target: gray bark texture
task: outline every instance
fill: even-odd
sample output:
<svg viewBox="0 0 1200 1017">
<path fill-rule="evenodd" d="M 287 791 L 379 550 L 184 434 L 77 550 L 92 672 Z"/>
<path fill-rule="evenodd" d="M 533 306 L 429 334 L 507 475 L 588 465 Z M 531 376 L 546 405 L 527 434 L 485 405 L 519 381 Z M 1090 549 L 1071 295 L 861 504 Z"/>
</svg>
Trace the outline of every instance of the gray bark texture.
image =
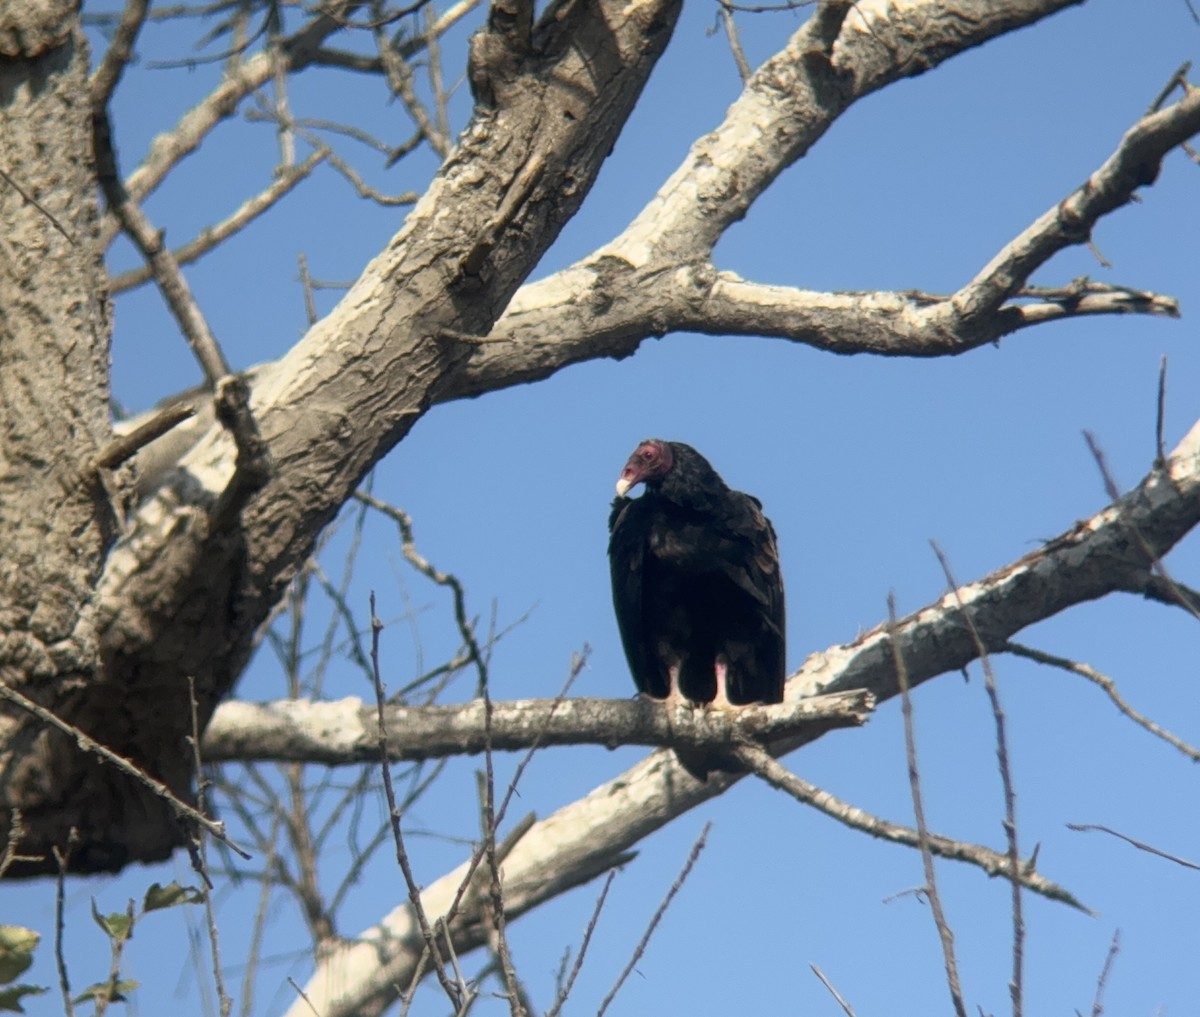
<svg viewBox="0 0 1200 1017">
<path fill-rule="evenodd" d="M 103 476 L 90 465 L 111 434 L 108 381 L 110 322 L 104 270 L 98 243 L 95 176 L 92 161 L 88 52 L 70 5 L 6 5 L 0 22 L 0 134 L 6 180 L 0 186 L 0 526 L 0 679 L 29 697 L 105 735 L 105 741 L 138 756 L 133 721 L 112 692 L 96 625 L 95 588 L 118 529 L 114 504 L 129 476 Z M 160 857 L 176 835 L 163 831 L 161 809 L 146 801 L 114 822 L 113 812 L 134 804 L 63 735 L 7 705 L 0 714 L 0 828 L 7 827 L 11 808 L 22 812 L 26 829 L 53 831 L 52 837 L 28 848 L 49 854 L 50 844 L 67 845 L 65 819 L 107 844 L 132 822 L 145 826 Z"/>
</svg>

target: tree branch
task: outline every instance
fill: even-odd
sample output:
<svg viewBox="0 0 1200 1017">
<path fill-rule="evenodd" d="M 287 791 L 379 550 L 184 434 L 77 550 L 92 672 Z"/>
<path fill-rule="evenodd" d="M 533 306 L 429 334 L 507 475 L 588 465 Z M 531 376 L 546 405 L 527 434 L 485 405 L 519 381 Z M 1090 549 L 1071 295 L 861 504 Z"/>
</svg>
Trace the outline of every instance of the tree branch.
<svg viewBox="0 0 1200 1017">
<path fill-rule="evenodd" d="M 855 691 L 830 696 L 817 696 L 782 704 L 734 712 L 681 709 L 674 714 L 647 700 L 571 699 L 509 701 L 492 703 L 491 746 L 495 751 L 517 751 L 533 747 L 587 744 L 664 746 L 719 750 L 747 741 L 760 742 L 865 723 L 873 706 L 870 695 Z M 203 751 L 207 761 L 280 761 L 349 765 L 377 760 L 379 719 L 375 709 L 352 696 L 336 702 L 286 700 L 257 704 L 233 700 L 218 708 L 204 736 Z M 388 733 L 388 754 L 392 762 L 484 753 L 486 746 L 483 700 L 460 705 L 412 707 L 387 705 L 383 719 Z"/>
<path fill-rule="evenodd" d="M 288 194 L 318 166 L 330 154 L 328 149 L 322 148 L 310 154 L 300 165 L 280 168 L 274 180 L 261 193 L 246 201 L 225 220 L 203 230 L 191 241 L 170 252 L 177 265 L 182 266 L 196 261 L 248 225 Z M 128 291 L 154 278 L 153 268 L 148 265 L 110 278 L 109 289 L 113 295 Z"/>
<path fill-rule="evenodd" d="M 920 841 L 918 830 L 884 820 L 868 813 L 799 777 L 757 746 L 742 746 L 732 753 L 747 769 L 777 789 L 803 803 L 817 809 L 846 826 L 877 838 L 917 849 Z M 1012 863 L 1008 855 L 986 847 L 927 832 L 927 844 L 931 853 L 941 857 L 974 865 L 992 877 L 1011 879 Z M 1028 889 L 1049 899 L 1063 902 L 1086 913 L 1092 914 L 1073 894 L 1035 871 L 1030 862 L 1017 865 L 1018 881 Z"/>
<path fill-rule="evenodd" d="M 277 73 L 297 73 L 317 62 L 325 40 L 343 27 L 348 16 L 362 4 L 362 0 L 338 0 L 309 21 L 305 26 L 281 40 L 277 46 L 249 57 L 238 65 L 235 72 L 226 76 L 215 90 L 184 115 L 172 129 L 157 136 L 142 163 L 125 181 L 126 189 L 133 200 L 140 203 L 161 184 L 173 167 L 197 149 L 212 130 L 235 112 L 242 100 L 264 86 Z M 461 0 L 437 18 L 432 31 L 439 35 L 451 28 L 483 0 Z M 403 41 L 398 48 L 400 56 L 408 58 L 427 46 L 428 34 L 424 33 Z M 101 243 L 105 248 L 109 245 L 119 229 L 115 222 L 107 222 L 102 226 Z"/>
<path fill-rule="evenodd" d="M 342 27 L 343 20 L 362 0 L 338 0 L 296 32 L 281 41 L 278 47 L 255 54 L 240 64 L 235 73 L 226 76 L 215 90 L 183 116 L 173 129 L 156 137 L 144 161 L 123 183 L 131 200 L 140 203 L 155 190 L 174 166 L 194 151 L 217 125 L 232 115 L 242 100 L 271 80 L 280 61 L 288 72 L 298 72 L 310 64 L 324 40 Z M 102 225 L 101 247 L 108 247 L 120 227 L 113 221 Z"/>
<path fill-rule="evenodd" d="M 148 0 L 128 0 L 100 65 L 90 78 L 91 98 L 94 108 L 106 109 L 125 68 L 132 58 L 134 45 L 145 21 L 150 4 Z"/>
<path fill-rule="evenodd" d="M 135 200 L 121 183 L 107 109 L 98 107 L 93 113 L 96 171 L 110 211 L 144 258 L 171 312 L 203 370 L 210 386 L 214 388 L 220 379 L 230 373 L 229 365 L 172 254 L 164 247 L 162 234 L 154 228 Z"/>
<path fill-rule="evenodd" d="M 772 131 L 792 130 L 814 142 L 830 123 L 800 103 L 767 118 L 752 100 L 766 75 L 795 74 L 810 42 L 801 28 L 782 53 L 759 70 L 720 127 L 697 143 L 683 164 L 622 235 L 585 260 L 520 290 L 482 347 L 441 394 L 447 400 L 544 378 L 575 361 L 632 355 L 646 338 L 674 331 L 780 337 L 833 352 L 915 356 L 955 355 L 990 344 L 1019 329 L 1069 317 L 1133 313 L 1177 317 L 1178 305 L 1171 297 L 1083 279 L 1056 289 L 1029 287 L 1028 277 L 1063 247 L 1085 242 L 1101 217 L 1131 200 L 1136 187 L 1152 183 L 1166 154 L 1200 131 L 1200 90 L 1193 90 L 1172 107 L 1145 116 L 1128 130 L 1112 155 L 1086 181 L 1007 244 L 975 278 L 949 297 L 899 292 L 828 293 L 756 283 L 712 267 L 712 248 L 726 228 L 745 215 L 753 199 L 802 148 L 792 136 L 772 147 Z M 814 102 L 812 86 L 793 85 Z M 927 13 L 942 4 L 914 4 Z M 854 96 L 868 92 L 865 80 Z"/>
<path fill-rule="evenodd" d="M 952 300 L 953 308 L 946 308 L 940 317 L 961 319 L 961 327 L 969 331 L 978 323 L 993 318 L 1008 299 L 1018 292 L 1033 272 L 1061 249 L 1089 241 L 1093 228 L 1102 216 L 1130 202 L 1137 188 L 1154 184 L 1166 154 L 1200 131 L 1200 89 L 1187 92 L 1176 104 L 1143 117 L 1127 131 L 1114 153 L 1076 190 L 1056 206 L 1046 212 L 1002 250 Z"/>
</svg>

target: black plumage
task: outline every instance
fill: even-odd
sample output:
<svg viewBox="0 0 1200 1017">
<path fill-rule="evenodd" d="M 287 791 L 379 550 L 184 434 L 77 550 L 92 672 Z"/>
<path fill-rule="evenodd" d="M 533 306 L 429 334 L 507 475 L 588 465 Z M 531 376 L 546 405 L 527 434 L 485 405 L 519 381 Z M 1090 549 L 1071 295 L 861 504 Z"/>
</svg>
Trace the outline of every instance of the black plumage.
<svg viewBox="0 0 1200 1017">
<path fill-rule="evenodd" d="M 741 704 L 782 702 L 785 674 L 784 595 L 775 533 L 756 498 L 728 487 L 703 456 L 686 444 L 649 438 L 638 446 L 622 471 L 609 523 L 609 548 L 614 606 L 624 648 L 638 690 L 647 696 L 662 700 L 679 695 L 694 703 Z M 641 498 L 628 499 L 625 492 L 640 482 L 646 486 Z"/>
</svg>

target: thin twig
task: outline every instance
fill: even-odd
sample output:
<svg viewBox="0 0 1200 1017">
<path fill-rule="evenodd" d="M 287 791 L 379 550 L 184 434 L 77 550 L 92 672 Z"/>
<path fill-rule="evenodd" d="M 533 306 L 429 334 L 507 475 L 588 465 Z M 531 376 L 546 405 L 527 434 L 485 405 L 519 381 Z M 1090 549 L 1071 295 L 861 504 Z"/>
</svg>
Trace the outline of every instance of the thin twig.
<svg viewBox="0 0 1200 1017">
<path fill-rule="evenodd" d="M 92 753 L 138 781 L 169 805 L 177 815 L 199 825 L 212 835 L 222 841 L 243 858 L 248 860 L 251 856 L 232 841 L 226 832 L 223 823 L 210 819 L 194 808 L 181 800 L 163 784 L 123 757 L 93 739 L 79 728 L 65 721 L 0 680 L 0 697 L 10 701 L 39 719 L 73 738 L 83 751 Z"/>
<path fill-rule="evenodd" d="M 155 412 L 146 420 L 131 431 L 117 436 L 97 454 L 92 464 L 94 469 L 112 469 L 126 461 L 142 448 L 197 413 L 196 407 L 185 402 L 165 407 Z"/>
<path fill-rule="evenodd" d="M 202 369 L 211 388 L 215 388 L 221 378 L 231 373 L 228 363 L 205 319 L 174 257 L 164 244 L 162 234 L 154 228 L 120 179 L 107 109 L 98 109 L 93 111 L 93 138 L 97 176 L 110 210 L 149 265 L 166 302 Z"/>
<path fill-rule="evenodd" d="M 342 24 L 344 28 L 369 29 L 373 30 L 382 27 L 386 27 L 417 13 L 432 2 L 432 0 L 415 0 L 411 5 L 386 11 L 366 21 L 360 21 L 347 16 L 343 19 Z"/>
<path fill-rule="evenodd" d="M 246 1015 L 252 1014 L 257 977 L 263 969 L 263 949 L 270 913 L 270 906 L 274 883 L 271 879 L 265 878 L 260 881 L 258 905 L 255 910 L 251 928 L 241 989 L 240 1014 Z M 277 848 L 279 832 L 283 824 L 278 812 L 274 811 L 269 835 L 264 845 L 264 872 L 271 872 L 279 862 Z"/>
<path fill-rule="evenodd" d="M 321 1017 L 320 1013 L 299 984 L 289 975 L 286 980 L 291 987 L 295 990 L 298 995 L 308 1006 L 312 1011 L 314 1017 Z"/>
<path fill-rule="evenodd" d="M 151 0 L 127 0 L 119 21 L 108 48 L 99 67 L 93 74 L 90 81 L 91 100 L 94 108 L 106 108 L 125 69 L 132 58 L 135 43 L 146 18 Z"/>
<path fill-rule="evenodd" d="M 1113 503 L 1119 503 L 1121 499 L 1119 488 L 1109 468 L 1104 452 L 1095 436 L 1090 431 L 1084 430 L 1083 435 L 1100 472 L 1106 492 Z M 1137 526 L 1129 526 L 1129 533 L 1147 559 L 1146 564 L 1151 573 L 1158 575 L 1168 584 L 1168 588 L 1175 588 L 1175 583 L 1157 551 L 1148 542 Z M 1200 621 L 1200 609 L 1182 592 L 1176 589 L 1173 593 L 1176 602 Z"/>
<path fill-rule="evenodd" d="M 378 154 L 387 156 L 392 153 L 393 147 L 365 130 L 357 126 L 319 118 L 293 117 L 287 122 L 290 129 L 306 129 L 311 132 L 328 132 L 343 136 L 359 142 Z M 264 103 L 263 109 L 248 109 L 245 114 L 245 120 L 250 123 L 261 122 L 279 125 L 280 116 L 269 103 Z"/>
<path fill-rule="evenodd" d="M 902 699 L 901 709 L 904 729 L 907 764 L 920 850 L 924 867 L 925 887 L 941 942 L 948 986 L 957 1017 L 966 1017 L 966 1009 L 961 988 L 954 949 L 953 935 L 945 916 L 938 891 L 928 828 L 925 817 L 917 760 L 911 698 L 907 670 L 898 642 L 893 638 L 891 643 L 896 676 Z M 894 627 L 896 623 L 895 594 L 889 594 L 888 601 L 889 626 Z"/>
<path fill-rule="evenodd" d="M 515 769 L 513 777 L 509 784 L 497 815 L 497 822 L 502 823 L 523 773 L 532 760 L 535 753 L 541 746 L 545 731 L 554 717 L 555 713 L 565 700 L 573 684 L 585 668 L 591 652 L 591 647 L 585 643 L 580 652 L 573 656 L 566 680 L 551 705 L 544 723 Z"/>
<path fill-rule="evenodd" d="M 1014 1017 L 1021 1017 L 1023 1010 L 1023 966 L 1025 933 L 1019 873 L 1021 866 L 1016 815 L 1016 796 L 1009 758 L 1006 721 L 989 655 L 971 614 L 958 592 L 959 587 L 952 574 L 947 558 L 938 544 L 931 540 L 931 545 L 940 564 L 952 594 L 972 637 L 984 674 L 984 682 L 992 709 L 996 732 L 996 752 L 1003 787 L 1005 807 L 1004 827 L 1008 844 L 1012 898 L 1013 943 L 1012 953 L 1013 967 L 1010 989 Z"/>
<path fill-rule="evenodd" d="M 416 125 L 439 158 L 445 159 L 451 148 L 450 139 L 441 133 L 416 93 L 414 86 L 414 75 L 408 63 L 398 52 L 382 27 L 376 27 L 374 32 L 377 49 L 384 67 L 388 84 L 394 94 L 400 98 Z M 378 10 L 381 4 L 376 0 L 372 7 Z"/>
<path fill-rule="evenodd" d="M 512 1017 L 528 1017 L 527 995 L 519 984 L 513 963 L 507 935 L 501 870 L 496 851 L 496 832 L 498 820 L 495 807 L 495 779 L 491 735 L 492 704 L 485 669 L 482 673 L 483 683 L 485 746 L 485 765 L 483 823 L 484 846 L 490 874 L 490 915 L 492 931 L 492 948 L 496 953 Z"/>
<path fill-rule="evenodd" d="M 848 1017 L 856 1017 L 856 1014 L 850 1005 L 841 995 L 831 983 L 819 967 L 815 964 L 810 964 L 810 968 L 817 977 L 832 995 L 847 1016 Z"/>
<path fill-rule="evenodd" d="M 443 920 L 449 925 L 454 921 L 464 903 L 473 891 L 477 873 L 487 848 L 486 843 L 477 848 L 473 853 L 461 882 Z M 524 757 L 517 767 L 507 789 L 506 794 L 496 814 L 493 826 L 497 828 L 502 824 L 509 805 L 525 769 L 541 742 L 545 727 L 541 729 L 535 736 Z M 500 863 L 533 825 L 535 818 L 531 813 L 515 826 L 502 843 L 495 849 Z M 587 647 L 585 652 L 574 659 L 563 688 L 553 702 L 545 723 L 548 724 L 558 706 L 565 698 L 567 692 L 585 664 Z M 477 667 L 485 667 L 481 656 L 477 661 Z M 490 728 L 487 737 L 492 739 Z M 480 672 L 486 678 L 485 669 Z"/>
<path fill-rule="evenodd" d="M 55 905 L 55 959 L 61 993 L 63 998 L 64 1012 L 68 1017 L 73 1017 L 74 1007 L 63 943 L 63 934 L 65 930 L 65 885 L 70 855 L 78 839 L 78 833 L 75 827 L 71 827 L 67 848 L 62 852 L 56 845 L 52 849 L 57 866 Z"/>
<path fill-rule="evenodd" d="M 448 926 L 443 917 L 439 918 L 435 924 L 437 933 L 445 944 L 447 953 L 455 975 L 456 983 L 459 987 L 465 1001 L 458 1013 L 464 1014 L 474 1003 L 479 994 L 477 989 L 472 989 L 463 973 L 453 939 Z"/>
<path fill-rule="evenodd" d="M 728 7 L 721 5 L 719 13 L 741 81 L 744 85 L 749 79 L 752 72 L 742 47 L 732 12 Z"/>
<path fill-rule="evenodd" d="M 786 768 L 759 745 L 744 744 L 727 753 L 748 772 L 754 773 L 772 786 L 804 804 L 809 805 L 850 828 L 880 839 L 908 847 L 920 847 L 918 830 L 882 819 L 863 810 L 806 781 Z M 974 865 L 991 877 L 1011 878 L 1011 862 L 1007 855 L 981 845 L 955 840 L 929 831 L 928 842 L 930 851 L 939 857 Z M 1046 898 L 1064 903 L 1088 914 L 1093 913 L 1067 890 L 1036 872 L 1033 858 L 1019 866 L 1019 878 L 1025 888 Z"/>
<path fill-rule="evenodd" d="M 202 886 L 200 890 L 204 904 L 214 978 L 221 1017 L 228 1017 L 232 1010 L 233 1000 L 226 990 L 220 956 L 219 936 L 212 896 L 212 882 L 208 873 L 206 841 L 202 836 L 194 835 L 199 865 L 198 873 L 202 878 Z M 192 729 L 191 734 L 193 771 L 196 775 L 197 785 L 197 808 L 202 814 L 206 808 L 206 782 L 203 775 L 203 761 L 201 752 L 199 708 L 196 693 L 194 676 L 188 675 L 188 682 Z"/>
<path fill-rule="evenodd" d="M 212 2 L 196 4 L 169 4 L 156 6 L 148 13 L 147 21 L 158 22 L 188 18 L 206 18 L 225 12 L 242 0 L 212 0 Z M 86 27 L 96 27 L 108 33 L 114 30 L 119 18 L 118 13 L 111 11 L 85 11 L 80 19 Z M 284 4 L 299 6 L 299 0 L 280 0 Z"/>
<path fill-rule="evenodd" d="M 1200 865 L 1178 856 L 1169 853 L 1121 833 L 1106 826 L 1095 824 L 1067 824 L 1067 828 L 1076 832 L 1098 831 L 1108 834 L 1124 841 L 1140 850 L 1153 854 L 1187 868 L 1200 871 Z"/>
<path fill-rule="evenodd" d="M 16 180 L 4 169 L 0 168 L 0 179 L 2 179 L 18 193 L 22 200 L 36 208 L 73 246 L 77 243 L 72 235 L 53 214 L 18 184 Z"/>
<path fill-rule="evenodd" d="M 1191 60 L 1184 62 L 1171 76 L 1147 109 L 1147 114 L 1154 113 L 1161 109 L 1172 92 L 1177 88 L 1187 88 L 1187 76 L 1191 68 Z M 1191 10 L 1191 0 L 1185 0 L 1188 5 Z"/>
<path fill-rule="evenodd" d="M 375 596 L 373 590 L 369 598 L 372 635 L 371 656 L 376 694 L 380 764 L 398 863 L 402 872 L 420 931 L 433 960 L 435 972 L 452 1006 L 457 1010 L 463 1003 L 458 987 L 447 976 L 433 929 L 430 925 L 421 900 L 421 891 L 409 862 L 401 826 L 401 815 L 397 805 L 391 774 L 387 746 L 387 733 L 385 709 L 386 696 L 379 665 L 379 640 L 383 626 L 376 615 Z"/>
<path fill-rule="evenodd" d="M 1020 644 L 1009 641 L 1004 644 L 1003 650 L 1048 666 L 1055 667 L 1086 678 L 1101 688 L 1121 713 L 1155 736 L 1165 741 L 1194 761 L 1200 762 L 1200 750 L 1167 731 L 1129 705 L 1121 695 L 1114 680 L 1089 665 L 1051 654 Z"/>
<path fill-rule="evenodd" d="M 609 871 L 599 894 L 584 932 L 570 972 L 558 991 L 554 1004 L 545 1017 L 558 1017 L 582 968 L 586 954 L 610 889 L 616 876 L 616 871 Z"/>
<path fill-rule="evenodd" d="M 718 0 L 722 8 L 726 10 L 752 14 L 769 13 L 778 13 L 797 10 L 814 5 L 819 0 L 783 0 L 776 4 L 750 5 L 735 3 L 730 0 Z"/>
<path fill-rule="evenodd" d="M 414 204 L 420 196 L 414 191 L 407 191 L 396 194 L 387 194 L 370 186 L 364 179 L 350 164 L 331 151 L 327 159 L 331 166 L 336 170 L 352 185 L 359 196 L 375 202 L 384 207 L 400 207 Z M 311 143 L 315 143 L 315 139 L 307 137 L 304 132 L 300 132 Z"/>
<path fill-rule="evenodd" d="M 1164 441 L 1164 425 L 1166 390 L 1167 357 L 1164 353 L 1160 358 L 1156 405 L 1156 425 L 1155 429 L 1156 447 L 1155 467 L 1160 470 L 1166 462 L 1166 453 Z"/>
<path fill-rule="evenodd" d="M 236 108 L 245 97 L 261 89 L 276 70 L 270 54 L 258 53 L 243 62 L 237 74 L 224 77 L 214 90 L 185 114 L 172 129 L 159 137 L 141 165 L 129 176 L 126 185 L 134 200 L 141 201 L 156 188 L 178 163 L 196 150 L 214 129 L 227 121 L 228 110 Z M 336 0 L 322 6 L 312 18 L 282 40 L 281 47 L 287 58 L 289 72 L 295 73 L 315 62 L 324 39 L 343 28 L 348 11 L 359 4 L 359 0 Z M 460 0 L 438 17 L 434 32 L 440 36 L 480 5 L 481 0 Z M 417 35 L 400 46 L 400 55 L 406 58 L 413 56 L 428 44 L 425 35 Z M 102 229 L 101 244 L 107 248 L 116 232 L 110 220 Z"/>
<path fill-rule="evenodd" d="M 412 977 L 408 985 L 400 996 L 400 1006 L 398 1012 L 398 1017 L 408 1017 L 418 988 L 423 979 L 430 955 L 430 947 L 426 942 L 414 968 Z M 462 1007 L 456 1012 L 461 1013 Z"/>
<path fill-rule="evenodd" d="M 9 812 L 9 826 L 6 843 L 0 856 L 0 879 L 3 879 L 9 868 L 17 862 L 43 862 L 43 856 L 24 855 L 19 853 L 20 844 L 24 837 L 26 832 L 23 816 L 20 808 L 12 807 Z"/>
<path fill-rule="evenodd" d="M 224 70 L 225 77 L 233 77 L 239 72 L 242 62 L 242 57 L 250 44 L 249 27 L 249 22 L 252 6 L 252 0 L 237 0 L 235 9 L 230 20 L 227 25 L 231 24 L 229 31 L 232 44 Z"/>
<path fill-rule="evenodd" d="M 296 164 L 296 135 L 289 125 L 291 119 L 289 98 L 287 64 L 281 50 L 279 37 L 275 33 L 268 44 L 268 49 L 273 61 L 273 72 L 274 106 L 281 114 L 277 133 L 280 147 L 280 165 L 289 169 Z"/>
<path fill-rule="evenodd" d="M 312 153 L 299 165 L 281 166 L 272 182 L 261 192 L 246 201 L 224 220 L 204 229 L 192 240 L 170 252 L 179 266 L 195 262 L 269 210 L 312 173 L 315 168 L 329 156 L 329 148 L 321 147 Z M 154 279 L 154 269 L 147 265 L 120 274 L 110 279 L 109 288 L 112 295 L 125 292 Z"/>
<path fill-rule="evenodd" d="M 268 4 L 268 12 L 256 29 L 248 35 L 241 33 L 227 49 L 214 53 L 178 59 L 147 61 L 146 67 L 151 70 L 165 70 L 184 69 L 192 71 L 205 66 L 223 62 L 229 63 L 238 62 L 254 43 L 269 33 L 272 20 Z M 198 43 L 198 47 L 206 46 L 223 32 L 215 29 L 201 38 Z"/>
<path fill-rule="evenodd" d="M 1114 931 L 1114 935 L 1097 981 L 1096 993 L 1092 1008 L 1092 1017 L 1100 1017 L 1104 1010 L 1102 999 L 1116 957 L 1120 949 L 1120 929 Z"/>
<path fill-rule="evenodd" d="M 437 584 L 445 586 L 452 591 L 456 623 L 470 655 L 470 660 L 478 665 L 484 660 L 483 655 L 466 612 L 465 595 L 461 582 L 452 574 L 443 572 L 434 567 L 416 548 L 411 517 L 404 511 L 359 489 L 354 495 L 357 500 L 383 514 L 395 522 L 400 532 L 403 556 L 422 574 Z M 477 695 L 482 693 L 481 686 L 477 691 Z"/>
<path fill-rule="evenodd" d="M 435 30 L 436 20 L 436 9 L 431 4 L 423 11 L 425 28 L 424 35 L 427 40 L 429 85 L 433 97 L 437 129 L 441 137 L 450 138 L 450 128 L 448 110 L 449 93 L 445 87 L 442 69 L 441 48 L 439 39 Z"/>
<path fill-rule="evenodd" d="M 642 957 L 654 932 L 672 902 L 681 889 L 690 874 L 706 844 L 707 837 L 713 825 L 709 822 L 704 827 L 692 847 L 684 866 L 651 919 L 629 962 L 601 1004 L 597 1012 L 597 1017 L 602 1017 Z"/>
<path fill-rule="evenodd" d="M 307 322 L 310 329 L 317 322 L 318 316 L 314 298 L 314 290 L 306 256 L 302 251 L 298 256 L 299 270 Z"/>
<path fill-rule="evenodd" d="M 356 626 L 348 599 L 348 592 L 344 582 L 341 587 L 335 587 L 326 575 L 318 562 L 313 561 L 311 567 L 312 574 L 333 607 L 330 622 L 331 627 L 326 638 L 331 648 L 335 631 L 332 626 L 336 620 L 340 619 L 346 628 L 347 636 L 345 640 L 339 647 L 340 652 L 350 659 L 369 679 L 373 676 L 368 653 L 364 650 L 360 641 L 360 633 Z"/>
</svg>

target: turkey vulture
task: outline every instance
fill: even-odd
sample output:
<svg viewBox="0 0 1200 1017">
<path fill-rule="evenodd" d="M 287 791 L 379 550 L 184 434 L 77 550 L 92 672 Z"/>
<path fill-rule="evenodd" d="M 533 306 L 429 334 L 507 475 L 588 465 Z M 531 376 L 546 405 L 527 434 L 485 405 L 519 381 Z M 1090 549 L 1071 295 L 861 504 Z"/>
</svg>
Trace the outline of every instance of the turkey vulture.
<svg viewBox="0 0 1200 1017">
<path fill-rule="evenodd" d="M 649 438 L 637 446 L 621 473 L 609 523 L 609 550 L 614 606 L 625 652 L 638 690 L 647 697 L 721 706 L 782 702 L 785 671 L 784 596 L 775 533 L 756 498 L 729 488 L 702 455 L 684 443 Z M 642 482 L 646 492 L 638 499 L 626 498 L 627 491 Z M 692 775 L 703 776 L 684 760 Z"/>
</svg>

